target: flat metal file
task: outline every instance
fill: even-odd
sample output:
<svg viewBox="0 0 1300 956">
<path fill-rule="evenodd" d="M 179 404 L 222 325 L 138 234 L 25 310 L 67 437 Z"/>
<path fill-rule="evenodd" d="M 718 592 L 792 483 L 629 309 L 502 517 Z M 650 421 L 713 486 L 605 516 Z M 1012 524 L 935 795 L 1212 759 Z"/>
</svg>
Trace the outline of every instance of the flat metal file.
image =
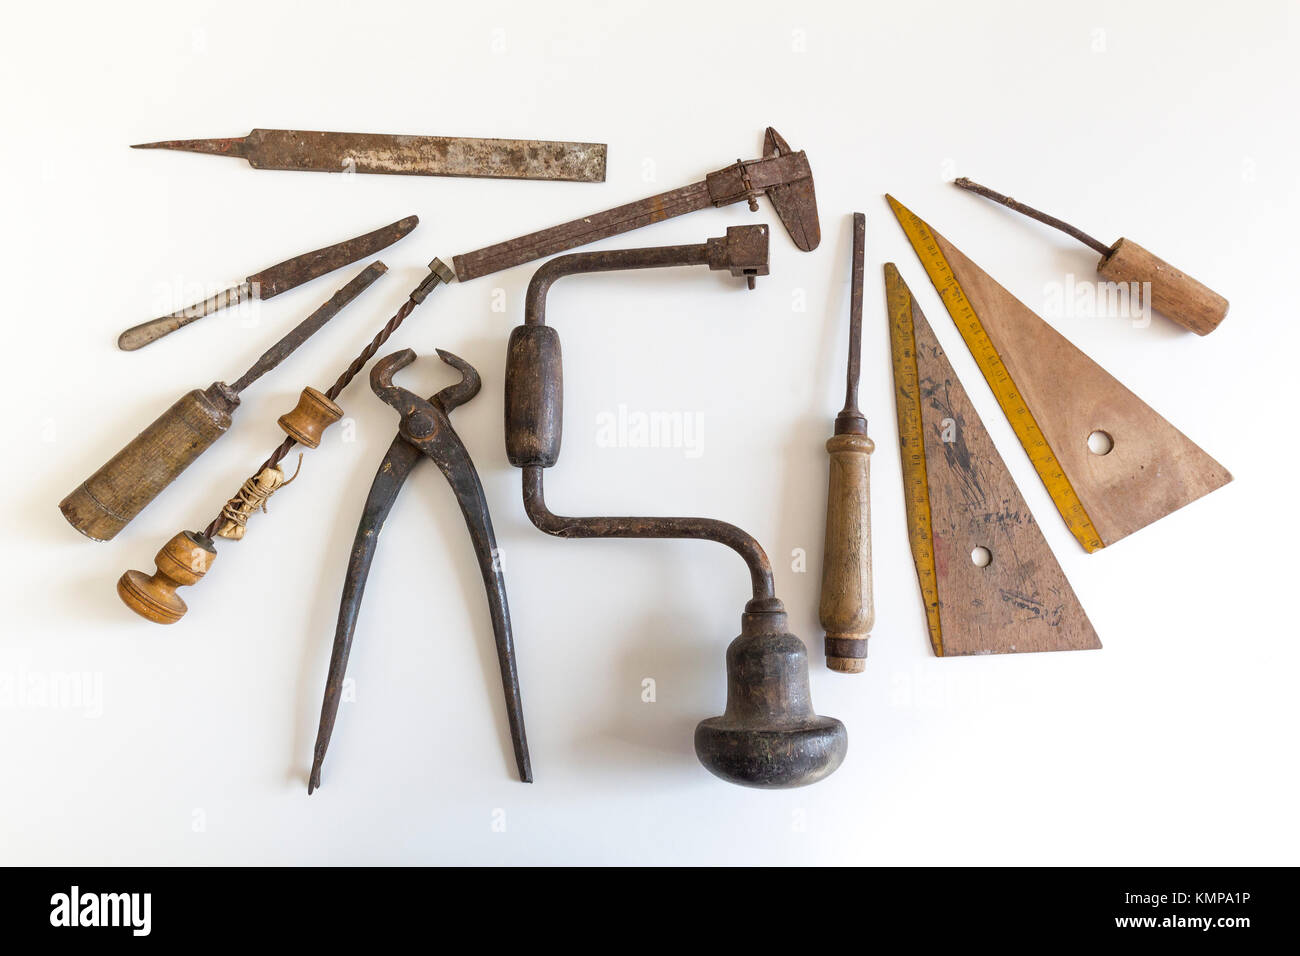
<svg viewBox="0 0 1300 956">
<path fill-rule="evenodd" d="M 269 129 L 253 129 L 246 137 L 178 140 L 133 145 L 137 149 L 166 149 L 244 158 L 255 169 L 567 181 L 600 183 L 605 181 L 607 145 L 598 143 Z"/>
</svg>

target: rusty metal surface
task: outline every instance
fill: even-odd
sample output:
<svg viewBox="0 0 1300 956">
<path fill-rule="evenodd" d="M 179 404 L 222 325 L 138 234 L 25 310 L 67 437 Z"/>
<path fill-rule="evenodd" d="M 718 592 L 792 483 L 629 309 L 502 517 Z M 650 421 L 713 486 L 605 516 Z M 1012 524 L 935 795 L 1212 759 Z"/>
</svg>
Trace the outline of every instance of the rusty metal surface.
<svg viewBox="0 0 1300 956">
<path fill-rule="evenodd" d="M 551 512 L 545 502 L 543 483 L 544 466 L 532 465 L 523 468 L 523 499 L 526 513 L 534 525 L 547 534 L 564 538 L 627 538 L 707 540 L 722 544 L 739 554 L 745 562 L 750 574 L 752 592 L 754 599 L 774 599 L 774 581 L 770 562 L 762 546 L 750 535 L 735 525 L 710 518 L 661 516 L 647 517 L 573 517 L 557 515 Z"/>
<path fill-rule="evenodd" d="M 767 186 L 767 195 L 798 248 L 809 252 L 820 244 L 820 229 L 813 178 L 803 151 L 796 153 L 774 128 L 768 127 L 765 136 L 765 156 L 790 157 L 798 161 L 794 171 L 780 182 Z"/>
<path fill-rule="evenodd" d="M 769 275 L 769 230 L 763 225 L 728 227 L 726 236 L 711 238 L 704 243 L 696 244 L 589 252 L 559 257 L 546 263 L 535 272 L 525 293 L 525 324 L 541 325 L 546 323 L 546 299 L 551 287 L 559 278 L 580 274 L 703 265 L 715 271 L 729 271 L 733 275 L 747 278 Z"/>
<path fill-rule="evenodd" d="M 363 235 L 293 257 L 247 277 L 246 281 L 253 287 L 254 293 L 260 300 L 268 299 L 388 247 L 410 233 L 419 223 L 418 216 L 412 215 Z"/>
<path fill-rule="evenodd" d="M 407 300 L 372 338 L 362 351 L 353 359 L 324 394 L 328 400 L 334 401 L 366 364 L 413 311 L 436 288 L 447 281 L 451 274 L 449 268 L 437 258 L 428 263 L 429 272 L 408 296 Z M 279 464 L 298 442 L 290 435 L 281 442 L 251 476 L 255 478 L 265 470 Z M 225 521 L 224 509 L 216 515 L 203 532 L 208 537 L 214 536 Z M 239 500 L 237 496 L 227 501 L 227 506 L 238 505 Z"/>
<path fill-rule="evenodd" d="M 254 129 L 244 138 L 177 140 L 135 145 L 131 148 L 178 150 L 243 158 L 258 169 L 592 182 L 605 181 L 607 146 L 599 143 L 266 129 Z"/>
<path fill-rule="evenodd" d="M 712 269 L 768 274 L 767 228 L 761 225 L 729 228 L 727 236 L 698 244 L 572 254 L 553 259 L 536 271 L 525 295 L 525 327 L 545 325 L 547 293 L 558 278 L 600 272 L 707 265 Z M 774 598 L 771 564 L 759 543 L 739 528 L 718 520 L 688 517 L 563 517 L 550 512 L 543 497 L 543 464 L 524 467 L 523 488 L 525 509 L 534 524 L 547 533 L 562 537 L 691 538 L 719 542 L 736 551 L 747 562 L 754 598 Z M 534 371 L 524 364 L 509 367 L 507 389 L 521 395 L 542 391 L 550 402 L 562 402 L 562 383 L 552 380 L 558 373 L 527 383 L 519 380 Z M 525 431 L 528 426 L 511 420 L 509 403 L 507 409 L 507 442 L 511 440 L 510 432 Z"/>
<path fill-rule="evenodd" d="M 1111 254 L 1113 247 L 1054 216 L 1050 215 L 976 183 L 965 177 L 954 179 L 954 185 L 1005 206 L 1019 213 L 1063 232 L 1078 240 L 1103 256 Z"/>
<path fill-rule="evenodd" d="M 865 246 L 865 216 L 861 213 L 853 213 L 852 266 L 850 301 L 849 353 L 846 377 L 846 398 L 844 406 L 835 419 L 835 435 L 850 433 L 865 435 L 867 426 L 866 420 L 858 404 L 858 397 L 861 366 L 861 341 L 863 301 Z"/>
<path fill-rule="evenodd" d="M 544 496 L 544 470 L 558 461 L 563 388 L 558 339 L 553 332 L 544 336 L 547 292 L 558 278 L 584 273 L 706 264 L 752 280 L 767 273 L 768 251 L 766 227 L 730 228 L 726 237 L 695 245 L 573 254 L 553 259 L 536 271 L 525 298 L 525 323 L 513 331 L 507 358 L 506 422 L 508 458 L 523 469 L 522 490 L 527 517 L 544 533 L 566 538 L 679 538 L 715 541 L 739 553 L 750 572 L 752 596 L 742 616 L 742 631 L 727 652 L 728 698 L 725 714 L 701 722 L 695 732 L 695 749 L 700 762 L 712 773 L 732 783 L 761 788 L 795 787 L 816 782 L 833 772 L 842 762 L 847 746 L 846 730 L 838 720 L 819 716 L 813 711 L 808 683 L 807 653 L 800 639 L 788 633 L 783 605 L 775 596 L 771 565 L 761 545 L 744 530 L 723 521 L 696 517 L 569 517 L 551 513 Z"/>
<path fill-rule="evenodd" d="M 330 298 L 327 302 L 301 322 L 263 354 L 249 369 L 229 387 L 237 394 L 281 362 L 387 271 L 387 265 L 377 260 L 369 265 Z"/>
<path fill-rule="evenodd" d="M 394 373 L 415 361 L 415 353 L 408 349 L 379 360 L 371 370 L 371 389 L 402 416 L 399 431 L 379 468 L 363 510 L 346 574 L 309 783 L 309 793 L 320 785 L 321 770 L 336 718 L 362 598 L 382 527 L 409 473 L 424 456 L 432 459 L 447 479 L 461 508 L 478 561 L 488 600 L 517 770 L 521 781 L 532 781 L 506 589 L 486 498 L 471 457 L 449 422 L 450 411 L 472 399 L 481 387 L 477 370 L 454 354 L 438 349 L 438 357 L 461 373 L 462 380 L 443 389 L 427 401 L 392 382 Z"/>
<path fill-rule="evenodd" d="M 820 243 L 820 230 L 811 171 L 805 153 L 791 151 L 788 144 L 770 127 L 765 137 L 764 155 L 756 160 L 740 161 L 708 175 L 703 181 L 457 256 L 452 260 L 459 281 L 467 281 L 699 209 L 747 201 L 751 210 L 758 210 L 757 197 L 767 195 L 798 248 L 809 252 Z"/>
<path fill-rule="evenodd" d="M 136 350 L 206 315 L 250 298 L 265 300 L 375 253 L 393 244 L 411 232 L 419 223 L 418 216 L 412 215 L 363 235 L 293 257 L 247 277 L 244 283 L 209 298 L 200 303 L 127 329 L 119 336 L 118 347 L 124 350 Z"/>
</svg>

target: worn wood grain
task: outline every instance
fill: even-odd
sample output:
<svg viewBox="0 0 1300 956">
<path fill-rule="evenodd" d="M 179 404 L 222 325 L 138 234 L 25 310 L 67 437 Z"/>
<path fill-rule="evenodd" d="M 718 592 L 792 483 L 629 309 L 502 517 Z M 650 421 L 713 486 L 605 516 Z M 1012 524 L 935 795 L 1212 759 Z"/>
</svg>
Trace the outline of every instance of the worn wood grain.
<svg viewBox="0 0 1300 956">
<path fill-rule="evenodd" d="M 1100 641 L 919 306 L 911 300 L 917 396 L 905 393 L 910 386 L 895 382 L 897 402 L 919 402 L 930 513 L 928 524 L 935 569 L 940 633 L 934 649 L 943 656 L 1087 649 L 1100 648 Z M 886 277 L 895 294 L 911 295 L 895 270 Z M 985 566 L 977 565 L 972 554 L 985 548 L 989 559 Z M 900 454 L 907 455 L 912 436 L 900 435 Z"/>
<path fill-rule="evenodd" d="M 285 433 L 299 443 L 313 449 L 319 447 L 325 429 L 343 417 L 343 410 L 325 394 L 310 386 L 303 389 L 298 402 L 294 409 L 278 418 L 278 424 Z"/>
<path fill-rule="evenodd" d="M 1105 545 L 1110 545 L 1231 481 L 1230 472 L 1010 293 L 938 233 L 932 234 L 1028 407 Z M 1097 454 L 1088 447 L 1092 433 L 1103 432 L 1113 444 L 1108 454 Z"/>
<path fill-rule="evenodd" d="M 830 459 L 825 541 L 819 619 L 826 632 L 827 667 L 845 673 L 858 673 L 865 669 L 865 644 L 874 622 L 871 550 L 870 487 L 870 457 L 875 445 L 869 437 L 850 433 L 833 436 L 826 444 Z M 831 653 L 836 648 L 862 652 L 841 654 Z"/>
<path fill-rule="evenodd" d="M 204 576 L 215 560 L 216 554 L 210 540 L 191 532 L 180 532 L 167 542 L 155 557 L 156 570 L 152 576 L 137 570 L 128 570 L 120 578 L 117 585 L 118 595 L 125 605 L 140 616 L 160 625 L 176 623 L 187 611 L 187 604 L 176 592 L 179 587 L 195 584 Z"/>
<path fill-rule="evenodd" d="M 1134 286 L 1141 292 L 1149 284 L 1150 304 L 1158 311 L 1199 335 L 1205 335 L 1217 328 L 1227 314 L 1229 306 L 1228 300 L 1185 273 L 1156 256 L 1132 240 L 1120 238 L 1097 266 L 1098 274 L 1107 281 Z"/>
<path fill-rule="evenodd" d="M 99 541 L 110 541 L 163 490 L 230 428 L 232 411 L 238 404 L 238 398 L 223 384 L 215 383 L 206 390 L 193 390 L 179 399 L 90 477 L 60 501 L 60 509 L 70 524 L 84 535 Z"/>
</svg>

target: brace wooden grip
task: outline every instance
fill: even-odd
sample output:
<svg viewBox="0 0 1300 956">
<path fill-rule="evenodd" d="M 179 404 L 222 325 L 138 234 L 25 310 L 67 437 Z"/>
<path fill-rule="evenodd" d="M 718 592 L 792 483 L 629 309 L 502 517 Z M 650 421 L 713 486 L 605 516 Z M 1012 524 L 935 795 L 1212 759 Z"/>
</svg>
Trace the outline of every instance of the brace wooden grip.
<svg viewBox="0 0 1300 956">
<path fill-rule="evenodd" d="M 536 465 L 549 468 L 558 460 L 562 435 L 562 359 L 560 343 L 555 328 L 543 325 L 523 325 L 513 329 L 508 342 L 505 384 L 505 426 L 507 455 L 510 462 L 517 467 Z"/>
<path fill-rule="evenodd" d="M 210 539 L 196 533 L 185 531 L 176 535 L 164 545 L 155 558 L 156 570 L 152 576 L 136 570 L 127 570 L 118 581 L 117 592 L 124 604 L 137 614 L 155 623 L 172 625 L 187 612 L 187 604 L 175 593 L 178 587 L 196 584 L 205 574 L 215 560 L 216 552 Z"/>
<path fill-rule="evenodd" d="M 313 449 L 319 447 L 324 430 L 343 417 L 343 410 L 323 393 L 310 386 L 303 389 L 296 408 L 278 418 L 278 423 L 284 432 L 299 443 Z"/>
<path fill-rule="evenodd" d="M 102 541 L 111 540 L 162 491 L 229 429 L 232 411 L 239 403 L 238 396 L 222 383 L 215 383 L 206 390 L 193 390 L 182 397 L 89 478 L 60 502 L 60 509 L 71 525 L 90 538 Z"/>
<path fill-rule="evenodd" d="M 869 457 L 874 449 L 874 442 L 865 435 L 849 433 L 832 436 L 826 445 L 830 460 L 825 543 L 819 617 L 826 634 L 825 643 L 827 667 L 847 674 L 864 671 L 868 637 L 874 622 L 872 577 L 869 478 Z"/>
<path fill-rule="evenodd" d="M 1140 290 L 1143 283 L 1150 283 L 1150 304 L 1167 317 L 1199 335 L 1206 335 L 1217 327 L 1227 314 L 1229 305 L 1227 300 L 1191 277 L 1180 271 L 1131 240 L 1120 238 L 1099 264 L 1096 271 L 1106 281 L 1124 284 L 1137 283 Z"/>
</svg>

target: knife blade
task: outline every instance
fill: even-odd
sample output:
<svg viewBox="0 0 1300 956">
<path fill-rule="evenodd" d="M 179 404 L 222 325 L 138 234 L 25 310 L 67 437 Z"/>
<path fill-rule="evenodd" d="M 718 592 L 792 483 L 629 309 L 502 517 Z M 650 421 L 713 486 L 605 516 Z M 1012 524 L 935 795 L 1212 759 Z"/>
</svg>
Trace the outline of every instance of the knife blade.
<svg viewBox="0 0 1300 956">
<path fill-rule="evenodd" d="M 418 216 L 412 215 L 360 236 L 293 257 L 247 277 L 244 282 L 188 307 L 127 329 L 118 338 L 119 349 L 129 351 L 136 350 L 196 320 L 221 309 L 250 299 L 265 300 L 382 250 L 404 237 L 418 225 Z"/>
</svg>

